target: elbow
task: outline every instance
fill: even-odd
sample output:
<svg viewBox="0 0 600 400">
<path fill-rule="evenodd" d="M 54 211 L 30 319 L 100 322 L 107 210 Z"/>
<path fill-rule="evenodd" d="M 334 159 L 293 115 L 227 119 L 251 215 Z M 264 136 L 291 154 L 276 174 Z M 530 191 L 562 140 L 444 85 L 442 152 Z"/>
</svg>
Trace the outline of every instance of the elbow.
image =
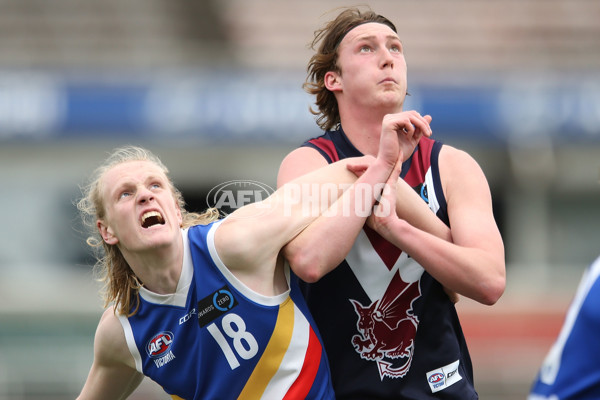
<svg viewBox="0 0 600 400">
<path fill-rule="evenodd" d="M 500 276 L 487 282 L 482 292 L 481 296 L 480 303 L 490 306 L 495 304 L 500 299 L 503 294 L 505 290 L 506 284 L 506 280 L 505 276 Z"/>
<path fill-rule="evenodd" d="M 317 254 L 304 251 L 294 251 L 288 248 L 286 248 L 285 256 L 292 270 L 299 278 L 308 283 L 313 283 L 318 281 L 323 275 L 323 271 L 318 267 L 320 264 L 320 260 Z"/>
<path fill-rule="evenodd" d="M 490 260 L 489 264 L 488 271 L 485 275 L 481 276 L 480 284 L 478 290 L 479 291 L 477 301 L 485 305 L 491 306 L 497 303 L 504 293 L 506 286 L 506 267 L 504 258 L 500 259 Z"/>
<path fill-rule="evenodd" d="M 314 283 L 318 281 L 319 281 L 322 276 L 323 275 L 314 270 L 308 270 L 306 271 L 305 272 L 301 274 L 297 274 L 301 280 L 302 279 L 305 282 L 310 283 Z"/>
</svg>

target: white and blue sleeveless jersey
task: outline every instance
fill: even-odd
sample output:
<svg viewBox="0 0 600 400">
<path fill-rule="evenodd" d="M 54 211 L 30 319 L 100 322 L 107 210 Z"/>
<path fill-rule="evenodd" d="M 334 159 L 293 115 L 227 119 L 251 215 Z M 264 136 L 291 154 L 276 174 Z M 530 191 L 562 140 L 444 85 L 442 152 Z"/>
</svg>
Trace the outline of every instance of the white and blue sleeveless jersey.
<svg viewBox="0 0 600 400">
<path fill-rule="evenodd" d="M 600 257 L 585 271 L 575 296 L 569 308 L 559 336 L 546 357 L 534 382 L 528 400 L 535 400 L 596 400 L 600 398 Z"/>
<path fill-rule="evenodd" d="M 286 270 L 290 290 L 278 296 L 265 296 L 252 291 L 237 279 L 220 260 L 214 245 L 214 233 L 220 222 L 216 222 L 205 226 L 196 226 L 182 231 L 185 249 L 182 272 L 175 294 L 159 295 L 144 288 L 140 288 L 140 304 L 138 312 L 130 317 L 120 316 L 129 349 L 135 360 L 137 370 L 158 383 L 174 399 L 334 399 L 329 369 L 322 343 L 299 289 L 296 276 Z"/>
</svg>

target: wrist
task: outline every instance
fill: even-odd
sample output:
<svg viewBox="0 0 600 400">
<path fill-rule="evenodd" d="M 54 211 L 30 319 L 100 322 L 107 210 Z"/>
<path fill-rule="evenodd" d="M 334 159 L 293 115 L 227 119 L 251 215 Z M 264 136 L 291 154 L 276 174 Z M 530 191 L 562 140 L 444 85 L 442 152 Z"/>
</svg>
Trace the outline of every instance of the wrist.
<svg viewBox="0 0 600 400">
<path fill-rule="evenodd" d="M 387 173 L 387 177 L 391 173 L 395 166 L 395 162 L 391 162 L 381 158 L 376 158 L 370 166 L 369 168 L 373 168 L 376 171 L 382 173 Z"/>
<path fill-rule="evenodd" d="M 393 219 L 388 219 L 381 229 L 380 235 L 385 239 L 391 243 L 398 245 L 399 240 L 406 235 L 406 231 L 408 227 L 408 223 L 404 220 L 397 218 L 391 218 Z"/>
</svg>

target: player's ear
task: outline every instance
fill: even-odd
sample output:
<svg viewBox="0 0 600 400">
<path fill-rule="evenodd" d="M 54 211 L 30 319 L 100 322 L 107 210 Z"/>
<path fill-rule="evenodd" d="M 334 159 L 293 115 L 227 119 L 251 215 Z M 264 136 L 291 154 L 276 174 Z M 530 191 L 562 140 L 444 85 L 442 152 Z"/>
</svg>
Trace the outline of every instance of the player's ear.
<svg viewBox="0 0 600 400">
<path fill-rule="evenodd" d="M 96 224 L 99 231 L 105 243 L 109 244 L 110 245 L 115 245 L 118 243 L 118 239 L 114 234 L 114 233 L 111 228 L 107 225 L 106 225 L 104 221 L 100 219 L 98 219 Z"/>
<path fill-rule="evenodd" d="M 341 82 L 341 77 L 339 73 L 333 71 L 329 71 L 325 74 L 324 79 L 324 84 L 327 89 L 333 92 L 334 91 L 339 91 L 342 89 Z"/>
</svg>

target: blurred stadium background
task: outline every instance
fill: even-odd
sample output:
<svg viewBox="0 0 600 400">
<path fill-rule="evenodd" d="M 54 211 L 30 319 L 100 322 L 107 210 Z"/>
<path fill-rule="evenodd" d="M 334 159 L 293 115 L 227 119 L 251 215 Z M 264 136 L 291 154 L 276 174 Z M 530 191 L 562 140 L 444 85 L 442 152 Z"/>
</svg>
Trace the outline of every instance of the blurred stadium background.
<svg viewBox="0 0 600 400">
<path fill-rule="evenodd" d="M 129 143 L 149 147 L 163 158 L 192 208 L 203 209 L 206 193 L 216 184 L 234 179 L 252 179 L 274 186 L 279 163 L 286 153 L 319 131 L 307 109 L 312 100 L 301 90 L 313 31 L 334 14 L 324 14 L 336 7 L 356 3 L 308 0 L 0 0 L 0 166 L 2 225 L 0 232 L 0 400 L 41 400 L 75 398 L 91 365 L 94 330 L 102 310 L 74 203 L 81 183 L 112 147 Z M 474 362 L 476 384 L 483 400 L 524 399 L 534 375 L 559 328 L 583 270 L 600 252 L 600 2 L 592 0 L 372 0 L 370 6 L 396 23 L 405 46 L 411 95 L 406 106 L 432 115 L 435 137 L 472 153 L 482 166 L 493 190 L 496 216 L 506 244 L 508 286 L 497 306 L 485 307 L 465 299 L 457 303 Z M 151 382 L 145 382 L 133 399 L 165 399 Z"/>
</svg>

